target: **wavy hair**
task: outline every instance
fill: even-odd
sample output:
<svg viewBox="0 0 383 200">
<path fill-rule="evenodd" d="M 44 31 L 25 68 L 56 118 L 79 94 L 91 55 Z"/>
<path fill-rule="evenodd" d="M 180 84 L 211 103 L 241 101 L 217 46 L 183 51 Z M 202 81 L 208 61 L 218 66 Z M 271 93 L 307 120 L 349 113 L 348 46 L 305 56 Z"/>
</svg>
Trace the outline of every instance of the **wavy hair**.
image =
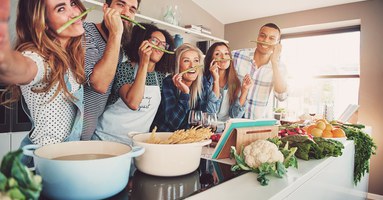
<svg viewBox="0 0 383 200">
<path fill-rule="evenodd" d="M 84 65 L 85 53 L 82 45 L 83 39 L 83 35 L 69 39 L 66 48 L 62 48 L 57 38 L 57 33 L 49 28 L 47 24 L 46 7 L 46 0 L 19 0 L 18 7 L 16 24 L 17 40 L 15 46 L 16 50 L 21 52 L 26 51 L 33 51 L 42 56 L 47 65 L 45 67 L 45 71 L 49 69 L 50 73 L 44 75 L 43 82 L 47 84 L 44 88 L 38 89 L 33 89 L 33 92 L 40 93 L 47 92 L 57 84 L 58 84 L 57 90 L 51 100 L 53 100 L 59 93 L 62 89 L 64 91 L 64 95 L 72 101 L 76 98 L 69 92 L 64 79 L 65 74 L 69 69 L 72 72 L 77 82 L 81 84 L 85 82 Z M 6 104 L 18 101 L 21 95 L 20 88 L 15 85 L 10 85 L 5 93 L 11 93 L 11 98 L 2 104 Z M 80 0 L 73 0 L 82 12 L 86 10 Z"/>
<path fill-rule="evenodd" d="M 230 61 L 230 65 L 229 66 L 226 70 L 225 76 L 226 76 L 228 88 L 229 101 L 230 105 L 232 105 L 238 97 L 238 94 L 240 90 L 240 85 L 241 85 L 240 81 L 238 77 L 232 61 Z M 216 42 L 209 48 L 207 52 L 204 60 L 204 64 L 205 66 L 209 66 L 213 59 L 213 54 L 217 46 L 223 46 L 227 47 L 228 51 L 231 52 L 231 51 L 229 47 L 226 43 L 222 42 Z M 206 67 L 204 73 L 204 74 L 208 79 L 209 80 L 211 76 L 211 75 L 210 71 L 208 67 Z M 232 59 L 232 57 L 231 53 L 229 53 L 230 59 Z"/>
<path fill-rule="evenodd" d="M 146 40 L 150 39 L 153 33 L 158 31 L 162 33 L 165 37 L 166 43 L 170 44 L 169 45 L 169 50 L 173 50 L 174 48 L 174 44 L 173 37 L 166 30 L 160 29 L 156 26 L 151 24 L 145 23 L 141 23 L 146 29 L 144 30 L 138 26 L 134 26 L 132 32 L 132 39 L 127 47 L 129 47 L 124 49 L 129 58 L 132 62 L 139 62 L 139 48 L 143 41 Z M 156 65 L 155 70 L 160 72 L 167 73 L 172 73 L 173 71 L 173 67 L 169 67 L 174 63 L 174 56 L 170 54 L 164 53 L 160 60 L 159 61 Z"/>
<path fill-rule="evenodd" d="M 190 95 L 191 97 L 189 101 L 189 106 L 193 109 L 197 105 L 198 99 L 202 97 L 203 87 L 203 69 L 204 71 L 203 67 L 202 70 L 198 70 L 199 72 L 197 79 L 191 84 L 190 89 Z M 176 54 L 175 67 L 175 72 L 176 74 L 180 72 L 179 70 L 180 66 L 180 61 L 181 57 L 185 52 L 190 51 L 194 51 L 198 53 L 198 56 L 200 60 L 199 65 L 202 65 L 203 55 L 203 54 L 200 49 L 193 45 L 188 43 L 184 43 L 176 49 L 175 56 Z"/>
</svg>

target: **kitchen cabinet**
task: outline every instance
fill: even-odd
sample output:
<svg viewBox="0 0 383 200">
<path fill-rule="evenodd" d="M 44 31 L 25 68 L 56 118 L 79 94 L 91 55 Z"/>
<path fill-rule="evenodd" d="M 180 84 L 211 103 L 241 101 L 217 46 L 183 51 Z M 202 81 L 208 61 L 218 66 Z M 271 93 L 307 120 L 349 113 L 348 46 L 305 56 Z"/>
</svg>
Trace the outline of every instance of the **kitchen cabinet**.
<svg viewBox="0 0 383 200">
<path fill-rule="evenodd" d="M 194 31 L 178 26 L 172 24 L 156 19 L 144 15 L 138 14 L 135 15 L 137 21 L 142 22 L 148 23 L 152 23 L 159 27 L 168 31 L 174 35 L 175 34 L 180 34 L 184 36 L 185 36 L 185 33 L 190 35 L 191 40 L 202 41 L 209 41 L 222 42 L 229 43 L 228 41 L 211 35 L 202 33 L 195 31 Z M 84 0 L 84 2 L 87 2 L 95 5 L 102 6 L 103 6 L 103 2 L 102 2 L 95 0 Z"/>
</svg>

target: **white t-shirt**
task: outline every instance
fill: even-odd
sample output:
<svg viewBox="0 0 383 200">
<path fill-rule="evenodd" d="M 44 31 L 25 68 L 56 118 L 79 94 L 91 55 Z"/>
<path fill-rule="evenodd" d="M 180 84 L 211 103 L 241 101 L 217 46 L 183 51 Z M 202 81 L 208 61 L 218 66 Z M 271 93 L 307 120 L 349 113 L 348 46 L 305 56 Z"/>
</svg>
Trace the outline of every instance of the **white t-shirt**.
<svg viewBox="0 0 383 200">
<path fill-rule="evenodd" d="M 59 143 L 65 140 L 66 137 L 69 136 L 76 114 L 76 109 L 74 103 L 64 96 L 63 88 L 53 100 L 52 99 L 58 87 L 58 83 L 47 92 L 38 93 L 32 91 L 35 89 L 39 89 L 44 88 L 47 84 L 43 82 L 45 74 L 47 72 L 49 76 L 50 69 L 47 64 L 39 54 L 30 51 L 26 51 L 21 54 L 31 59 L 36 63 L 38 69 L 35 77 L 28 85 L 20 85 L 20 88 L 35 125 L 34 131 L 30 136 L 31 141 L 35 144 L 43 145 L 50 144 Z M 80 88 L 80 84 L 77 83 L 69 69 L 67 74 L 72 87 L 67 89 L 73 94 Z"/>
</svg>

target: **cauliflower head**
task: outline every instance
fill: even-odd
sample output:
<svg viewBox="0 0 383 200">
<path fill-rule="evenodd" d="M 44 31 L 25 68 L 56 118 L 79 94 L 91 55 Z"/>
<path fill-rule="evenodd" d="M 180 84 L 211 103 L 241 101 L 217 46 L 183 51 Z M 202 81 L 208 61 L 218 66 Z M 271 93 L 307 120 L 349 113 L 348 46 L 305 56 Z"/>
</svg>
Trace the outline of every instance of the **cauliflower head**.
<svg viewBox="0 0 383 200">
<path fill-rule="evenodd" d="M 284 161 L 284 157 L 282 153 L 278 150 L 278 147 L 274 144 L 266 140 L 258 140 L 251 143 L 245 147 L 243 151 L 246 164 L 251 168 L 255 168 L 259 167 L 262 163 L 274 163 L 278 161 L 282 162 Z"/>
</svg>

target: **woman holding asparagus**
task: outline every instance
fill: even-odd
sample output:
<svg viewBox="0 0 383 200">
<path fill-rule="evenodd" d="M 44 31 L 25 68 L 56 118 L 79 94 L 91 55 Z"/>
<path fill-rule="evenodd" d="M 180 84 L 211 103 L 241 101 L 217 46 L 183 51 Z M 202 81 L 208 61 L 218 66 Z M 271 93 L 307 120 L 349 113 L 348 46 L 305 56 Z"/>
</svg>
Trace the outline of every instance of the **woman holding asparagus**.
<svg viewBox="0 0 383 200">
<path fill-rule="evenodd" d="M 247 96 L 249 89 L 253 84 L 249 74 L 245 76 L 241 84 L 233 65 L 231 61 L 232 59 L 229 47 L 226 43 L 221 42 L 217 42 L 212 45 L 208 50 L 205 57 L 204 62 L 205 66 L 210 66 L 205 69 L 204 75 L 207 80 L 208 84 L 217 96 L 221 95 L 222 99 L 221 103 L 218 108 L 218 112 L 217 117 L 219 121 L 225 121 L 231 118 L 242 118 L 244 111 L 245 105 L 247 102 Z"/>
<path fill-rule="evenodd" d="M 156 114 L 159 105 L 161 101 L 161 92 L 163 81 L 167 73 L 171 72 L 171 67 L 172 56 L 168 50 L 173 50 L 174 44 L 172 37 L 167 31 L 160 29 L 153 25 L 142 23 L 141 25 L 145 27 L 145 30 L 138 26 L 134 26 L 132 34 L 132 40 L 128 49 L 126 49 L 128 60 L 120 64 L 118 68 L 110 97 L 105 111 L 99 119 L 96 131 L 92 138 L 95 140 L 110 140 L 124 143 L 131 144 L 131 140 L 126 134 L 130 132 L 148 132 L 151 124 Z"/>
<path fill-rule="evenodd" d="M 189 128 L 188 119 L 188 114 L 191 109 L 204 111 L 202 112 L 216 113 L 218 107 L 220 103 L 220 99 L 207 87 L 207 83 L 203 82 L 203 70 L 204 68 L 202 64 L 203 54 L 198 48 L 190 44 L 184 44 L 176 49 L 175 75 L 166 77 L 163 84 L 163 87 L 161 103 L 152 127 L 157 126 L 157 131 L 176 131 L 174 130 Z"/>
<path fill-rule="evenodd" d="M 32 143 L 42 145 L 51 144 L 80 139 L 82 125 L 83 109 L 82 100 L 83 96 L 84 68 L 84 52 L 82 46 L 82 38 L 84 31 L 81 19 L 76 21 L 61 32 L 56 31 L 68 21 L 80 15 L 85 9 L 79 0 L 20 0 L 18 4 L 16 27 L 17 33 L 16 50 L 11 50 L 8 32 L 8 23 L 1 22 L 0 27 L 1 44 L 0 51 L 0 82 L 9 85 L 8 89 L 5 93 L 13 95 L 2 104 L 15 102 L 22 96 L 23 107 L 32 122 L 33 127 L 29 134 L 22 142 L 21 146 Z M 31 165 L 31 157 L 23 157 L 23 163 Z M 9 9 L 3 7 L 1 14 L 9 16 Z M 1 6 L 9 5 L 9 1 L 7 0 Z"/>
</svg>

